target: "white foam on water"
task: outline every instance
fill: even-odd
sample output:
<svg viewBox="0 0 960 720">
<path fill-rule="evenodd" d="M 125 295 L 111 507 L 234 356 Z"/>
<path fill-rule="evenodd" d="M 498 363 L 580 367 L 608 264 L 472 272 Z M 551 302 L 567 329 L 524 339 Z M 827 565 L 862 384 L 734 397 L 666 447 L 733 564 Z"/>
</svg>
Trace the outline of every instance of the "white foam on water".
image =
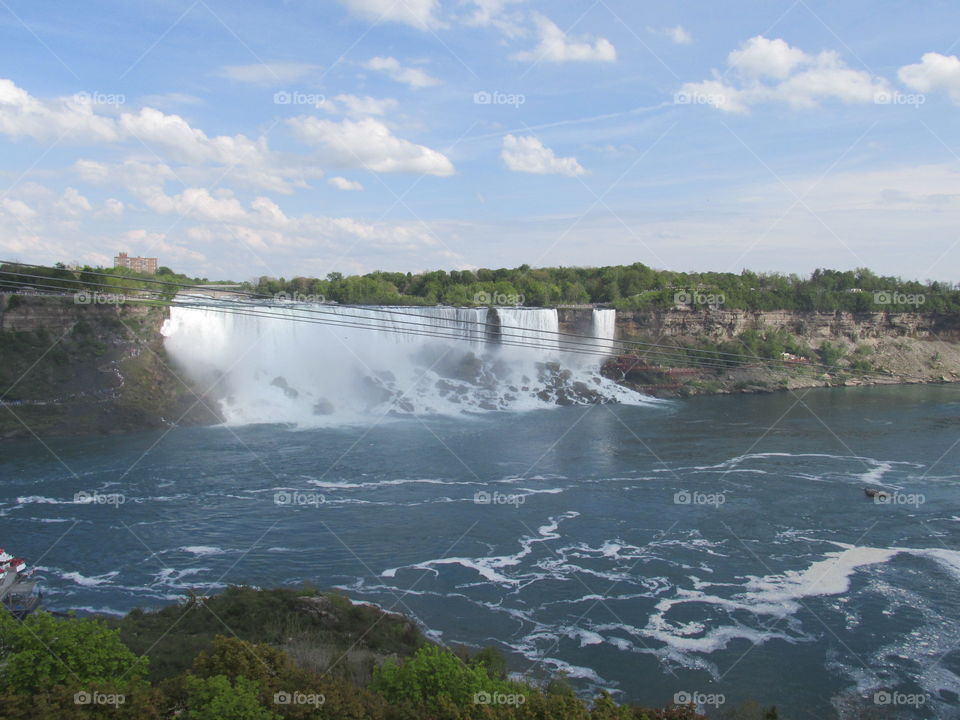
<svg viewBox="0 0 960 720">
<path fill-rule="evenodd" d="M 94 587 L 111 584 L 112 579 L 119 575 L 119 571 L 111 571 L 101 575 L 89 576 L 85 576 L 78 572 L 74 571 L 65 572 L 56 568 L 37 567 L 37 569 L 43 572 L 49 572 L 60 578 L 84 587 Z"/>
<path fill-rule="evenodd" d="M 439 576 L 439 567 L 450 565 L 458 565 L 476 572 L 489 582 L 514 588 L 530 578 L 526 577 L 511 578 L 503 571 L 520 565 L 523 559 L 533 551 L 534 544 L 556 539 L 561 536 L 556 532 L 563 521 L 579 517 L 580 513 L 569 511 L 555 518 L 550 518 L 549 522 L 538 529 L 539 537 L 524 536 L 519 541 L 522 548 L 514 555 L 491 556 L 475 558 L 460 557 L 442 558 L 400 567 L 390 568 L 382 572 L 381 576 L 387 578 L 395 578 L 398 571 L 404 569 L 416 569 L 430 571 Z"/>
<path fill-rule="evenodd" d="M 184 546 L 178 548 L 178 550 L 190 553 L 199 556 L 207 556 L 224 554 L 228 552 L 221 548 L 213 546 Z"/>
</svg>

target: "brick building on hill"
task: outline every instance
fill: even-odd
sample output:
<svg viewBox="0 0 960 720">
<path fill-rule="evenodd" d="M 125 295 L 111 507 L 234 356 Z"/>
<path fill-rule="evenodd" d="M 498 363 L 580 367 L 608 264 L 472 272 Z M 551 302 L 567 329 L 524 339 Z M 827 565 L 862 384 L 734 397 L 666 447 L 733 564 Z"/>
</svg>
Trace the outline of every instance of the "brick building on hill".
<svg viewBox="0 0 960 720">
<path fill-rule="evenodd" d="M 120 252 L 114 259 L 114 267 L 123 267 L 137 272 L 153 274 L 157 273 L 158 262 L 158 258 L 133 257 L 129 257 L 127 252 Z"/>
</svg>

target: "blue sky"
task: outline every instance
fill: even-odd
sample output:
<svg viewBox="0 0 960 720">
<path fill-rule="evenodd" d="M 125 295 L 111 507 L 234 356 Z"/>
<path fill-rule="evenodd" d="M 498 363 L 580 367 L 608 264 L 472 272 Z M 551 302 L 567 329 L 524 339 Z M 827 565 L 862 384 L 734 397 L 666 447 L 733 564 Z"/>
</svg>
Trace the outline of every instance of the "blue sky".
<svg viewBox="0 0 960 720">
<path fill-rule="evenodd" d="M 108 264 L 118 249 L 151 256 L 182 272 L 218 278 L 444 268 L 642 263 L 671 270 L 808 272 L 817 267 L 870 267 L 882 273 L 954 281 L 960 252 L 960 7 L 951 2 L 676 2 L 488 0 L 291 0 L 273 3 L 209 0 L 47 2 L 4 1 L 0 9 L 0 257 L 33 262 L 75 261 Z"/>
</svg>

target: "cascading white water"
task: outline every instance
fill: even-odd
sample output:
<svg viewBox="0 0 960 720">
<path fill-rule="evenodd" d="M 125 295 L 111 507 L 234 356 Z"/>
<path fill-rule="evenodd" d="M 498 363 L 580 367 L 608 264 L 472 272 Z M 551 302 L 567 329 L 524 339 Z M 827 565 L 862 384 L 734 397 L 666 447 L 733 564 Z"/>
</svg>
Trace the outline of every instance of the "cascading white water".
<svg viewBox="0 0 960 720">
<path fill-rule="evenodd" d="M 559 345 L 558 340 L 559 323 L 557 310 L 550 308 L 536 308 L 500 307 L 496 310 L 501 324 L 501 336 L 504 341 L 511 342 L 522 342 L 526 344 L 535 344 L 545 352 L 556 351 Z"/>
<path fill-rule="evenodd" d="M 529 409 L 551 405 L 596 402 L 639 402 L 645 398 L 599 376 L 600 358 L 588 357 L 589 365 L 558 350 L 556 309 L 496 308 L 497 318 L 487 308 L 415 307 L 385 308 L 286 303 L 221 301 L 180 296 L 163 330 L 167 352 L 202 388 L 212 387 L 228 424 L 285 423 L 308 425 L 365 422 L 390 414 L 456 414 L 497 410 Z M 504 345 L 496 343 L 499 323 Z"/>
<path fill-rule="evenodd" d="M 615 349 L 616 309 L 594 308 L 592 312 L 592 335 L 596 338 L 595 342 L 597 349 L 612 355 Z"/>
</svg>

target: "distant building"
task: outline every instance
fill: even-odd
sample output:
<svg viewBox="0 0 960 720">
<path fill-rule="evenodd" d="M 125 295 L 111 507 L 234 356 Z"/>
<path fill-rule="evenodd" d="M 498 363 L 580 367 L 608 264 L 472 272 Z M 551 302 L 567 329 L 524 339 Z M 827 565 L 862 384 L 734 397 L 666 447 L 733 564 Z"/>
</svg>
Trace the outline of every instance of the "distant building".
<svg viewBox="0 0 960 720">
<path fill-rule="evenodd" d="M 125 252 L 120 252 L 114 259 L 114 267 L 120 267 L 143 273 L 156 274 L 158 266 L 158 258 L 131 257 Z"/>
</svg>

